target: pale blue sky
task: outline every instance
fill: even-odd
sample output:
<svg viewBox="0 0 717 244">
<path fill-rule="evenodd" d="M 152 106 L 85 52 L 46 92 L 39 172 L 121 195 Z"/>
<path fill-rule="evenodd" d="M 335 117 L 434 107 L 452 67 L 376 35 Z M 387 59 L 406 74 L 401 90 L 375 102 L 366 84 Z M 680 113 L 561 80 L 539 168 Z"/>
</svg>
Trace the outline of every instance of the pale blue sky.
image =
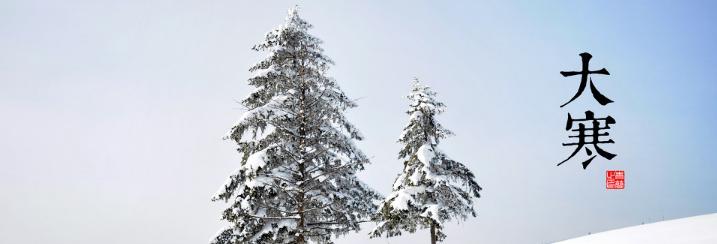
<svg viewBox="0 0 717 244">
<path fill-rule="evenodd" d="M 282 23 L 287 9 L 298 3 L 303 17 L 315 26 L 312 32 L 324 40 L 326 52 L 337 63 L 330 72 L 349 95 L 360 100 L 349 116 L 367 138 L 360 145 L 373 162 L 360 177 L 385 194 L 402 165 L 395 159 L 400 146 L 395 142 L 406 119 L 406 96 L 412 77 L 417 76 L 433 87 L 449 108 L 439 119 L 457 135 L 444 141 L 443 150 L 472 169 L 484 190 L 477 203 L 478 217 L 448 226 L 446 243 L 544 243 L 645 222 L 717 212 L 717 166 L 713 157 L 717 128 L 717 86 L 713 72 L 717 60 L 716 5 L 710 1 L 610 1 L 591 4 L 586 1 L 561 1 L 548 4 L 531 1 L 480 1 L 441 3 L 433 1 L 365 1 L 349 3 L 336 1 L 272 1 L 264 4 L 251 1 L 5 1 L 0 1 L 0 167 L 0 243 L 149 243 L 207 243 L 222 225 L 219 219 L 223 204 L 208 201 L 240 161 L 232 143 L 219 139 L 243 111 L 235 101 L 247 95 L 248 66 L 264 55 L 249 50 L 268 30 Z M 555 164 L 569 155 L 570 149 L 559 146 L 568 139 L 563 129 L 567 113 L 582 114 L 586 108 L 618 120 L 611 133 L 617 144 L 604 148 L 619 155 L 611 161 L 598 158 L 584 171 L 576 159 L 556 168 Z M 562 78 L 558 71 L 579 69 L 579 52 L 593 53 L 592 68 L 607 68 L 612 75 L 594 77 L 598 89 L 616 102 L 605 107 L 597 106 L 588 93 L 564 108 L 558 107 L 575 93 L 579 78 Z M 429 242 L 427 230 L 398 238 L 366 240 L 366 230 L 337 239 L 337 243 L 400 243 Z M 604 176 L 606 169 L 625 169 L 628 187 L 621 191 L 605 191 Z"/>
</svg>

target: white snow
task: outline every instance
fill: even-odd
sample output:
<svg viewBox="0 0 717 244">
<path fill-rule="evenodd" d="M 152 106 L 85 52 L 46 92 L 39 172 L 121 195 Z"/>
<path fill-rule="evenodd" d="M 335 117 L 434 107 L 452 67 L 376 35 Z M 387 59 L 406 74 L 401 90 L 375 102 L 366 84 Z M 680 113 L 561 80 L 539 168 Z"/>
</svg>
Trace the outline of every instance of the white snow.
<svg viewBox="0 0 717 244">
<path fill-rule="evenodd" d="M 421 179 L 422 174 L 423 176 L 423 171 L 419 170 L 416 170 L 409 176 L 409 180 L 414 184 L 418 184 Z"/>
<path fill-rule="evenodd" d="M 232 175 L 235 176 L 242 173 L 243 170 L 245 175 L 252 175 L 251 173 L 256 171 L 257 169 L 266 165 L 266 151 L 272 147 L 267 147 L 266 149 L 256 152 L 249 156 L 246 163 L 238 168 Z M 245 187 L 253 187 L 260 186 L 271 183 L 271 179 L 265 176 L 260 175 L 255 177 L 247 179 L 245 182 L 240 182 L 238 187 L 235 188 L 234 191 L 243 191 Z M 219 195 L 226 193 L 228 187 L 234 181 L 233 177 L 229 177 L 226 181 L 214 195 L 212 199 L 219 199 Z"/>
<path fill-rule="evenodd" d="M 263 229 L 258 232 L 251 238 L 251 241 L 256 242 L 261 236 L 265 234 L 270 233 L 277 231 L 283 227 L 288 227 L 286 228 L 291 229 L 296 228 L 297 224 L 295 219 L 281 219 L 283 220 L 273 221 L 264 224 Z M 272 225 L 274 224 L 278 225 L 275 229 Z"/>
<path fill-rule="evenodd" d="M 435 148 L 428 144 L 423 144 L 417 151 L 416 155 L 419 161 L 423 164 L 422 167 L 413 174 L 410 179 L 413 183 L 417 184 L 420 179 L 420 176 L 416 176 L 422 174 L 427 180 L 440 181 L 444 181 L 448 180 L 444 177 L 436 174 L 430 167 L 434 164 L 440 164 L 442 160 L 434 160 L 440 153 L 442 157 L 446 157 L 439 150 Z"/>
<path fill-rule="evenodd" d="M 425 165 L 429 165 L 436 156 L 436 155 L 430 144 L 424 144 L 417 150 L 416 155 L 419 161 Z"/>
<path fill-rule="evenodd" d="M 264 149 L 257 152 L 253 154 L 248 157 L 246 162 L 245 163 L 242 167 L 243 168 L 253 172 L 254 171 L 261 167 L 264 167 L 266 164 L 266 160 L 267 150 L 271 148 L 268 147 Z"/>
<path fill-rule="evenodd" d="M 713 244 L 717 243 L 717 213 L 659 222 L 648 224 L 629 227 L 598 233 L 555 243 L 557 244 L 597 244 L 601 243 L 618 244 L 631 244 L 638 243 L 661 244 Z"/>
<path fill-rule="evenodd" d="M 246 187 L 253 188 L 266 185 L 271 184 L 272 180 L 272 178 L 262 175 L 260 175 L 248 180 L 244 182 L 244 186 Z M 238 190 L 243 190 L 243 187 L 237 187 Z"/>
<path fill-rule="evenodd" d="M 419 215 L 425 217 L 429 217 L 440 222 L 440 220 L 438 220 L 438 213 L 440 209 L 444 208 L 445 207 L 437 204 L 429 204 L 431 205 L 427 205 L 427 209 Z"/>
<path fill-rule="evenodd" d="M 427 177 L 432 176 L 432 172 L 430 170 L 430 166 L 432 162 L 436 155 L 430 144 L 425 144 L 417 149 L 416 155 L 417 159 L 422 163 L 421 167 L 416 169 L 408 178 L 412 183 L 417 185 L 423 176 Z"/>
<path fill-rule="evenodd" d="M 253 72 L 252 72 L 254 77 L 262 77 L 266 76 L 270 73 L 275 72 L 280 72 L 276 69 L 275 65 L 271 65 L 265 69 L 258 69 Z M 256 64 L 260 64 L 262 62 L 260 62 Z"/>
<path fill-rule="evenodd" d="M 234 132 L 234 128 L 239 126 L 260 115 L 264 116 L 271 112 L 275 116 L 280 116 L 288 114 L 281 109 L 282 105 L 289 97 L 284 95 L 279 95 L 274 97 L 264 105 L 251 110 L 244 112 L 240 117 L 235 123 L 232 129 L 227 132 L 224 138 L 230 138 Z M 267 132 L 262 134 L 267 135 Z"/>
<path fill-rule="evenodd" d="M 404 210 L 408 209 L 408 203 L 414 201 L 413 196 L 417 194 L 426 190 L 426 187 L 422 186 L 407 186 L 406 188 L 396 191 L 388 198 L 393 198 L 391 205 L 391 207 L 397 210 Z"/>
<path fill-rule="evenodd" d="M 405 174 L 399 174 L 399 175 L 395 181 L 392 187 L 393 190 L 397 190 L 403 183 L 405 176 Z"/>
</svg>

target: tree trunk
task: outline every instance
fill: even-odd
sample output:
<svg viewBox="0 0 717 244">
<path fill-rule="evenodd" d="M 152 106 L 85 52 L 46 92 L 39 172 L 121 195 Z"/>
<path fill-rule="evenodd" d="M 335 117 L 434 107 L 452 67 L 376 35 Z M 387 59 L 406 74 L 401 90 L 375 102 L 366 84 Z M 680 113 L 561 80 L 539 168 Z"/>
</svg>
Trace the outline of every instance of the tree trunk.
<svg viewBox="0 0 717 244">
<path fill-rule="evenodd" d="M 299 192 L 297 196 L 298 211 L 299 218 L 297 228 L 299 232 L 298 234 L 297 241 L 298 244 L 302 244 L 306 243 L 304 234 L 305 228 L 305 206 L 304 204 L 305 200 L 305 196 L 303 187 L 303 183 L 298 184 Z M 304 155 L 303 147 L 304 149 L 305 147 L 304 137 L 306 133 L 304 129 L 303 123 L 302 121 L 302 126 L 299 128 L 299 132 L 302 138 L 300 144 L 301 149 L 300 154 L 301 159 L 302 157 L 302 162 L 299 162 L 299 169 L 301 176 L 302 183 L 304 179 L 305 166 L 303 161 Z M 303 122 L 303 114 L 302 116 L 302 120 Z"/>
<path fill-rule="evenodd" d="M 306 143 L 305 139 L 307 132 L 307 121 L 306 94 L 307 90 L 304 86 L 304 82 L 303 78 L 304 72 L 304 61 L 302 58 L 299 70 L 299 76 L 302 77 L 300 103 L 301 112 L 299 113 L 300 127 L 299 125 L 300 145 L 300 157 L 299 168 L 301 180 L 302 183 L 298 184 L 299 192 L 297 198 L 299 219 L 298 224 L 298 236 L 296 240 L 298 244 L 305 244 L 306 242 L 304 234 L 305 232 L 305 199 L 305 194 L 303 186 L 305 178 L 305 157 L 306 157 L 305 153 Z"/>
<path fill-rule="evenodd" d="M 436 226 L 432 221 L 430 230 L 431 234 L 431 244 L 435 244 L 437 243 Z"/>
</svg>

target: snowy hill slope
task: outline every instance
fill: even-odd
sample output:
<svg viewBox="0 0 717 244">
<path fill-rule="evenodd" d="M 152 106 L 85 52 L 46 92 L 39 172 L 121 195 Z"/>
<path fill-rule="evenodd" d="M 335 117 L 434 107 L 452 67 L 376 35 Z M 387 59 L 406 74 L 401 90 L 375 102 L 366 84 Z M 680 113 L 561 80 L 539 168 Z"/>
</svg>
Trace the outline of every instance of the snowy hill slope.
<svg viewBox="0 0 717 244">
<path fill-rule="evenodd" d="M 558 244 L 596 244 L 600 243 L 619 244 L 649 243 L 654 244 L 660 243 L 679 244 L 713 244 L 717 243 L 717 213 L 696 216 L 629 227 L 608 231 L 563 241 L 555 243 Z"/>
</svg>

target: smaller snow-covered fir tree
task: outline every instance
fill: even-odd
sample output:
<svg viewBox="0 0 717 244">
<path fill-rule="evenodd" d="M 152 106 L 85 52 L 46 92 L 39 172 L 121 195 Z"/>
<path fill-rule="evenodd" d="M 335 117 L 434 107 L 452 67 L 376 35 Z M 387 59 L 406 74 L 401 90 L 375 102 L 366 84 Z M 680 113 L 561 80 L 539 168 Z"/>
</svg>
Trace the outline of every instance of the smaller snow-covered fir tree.
<svg viewBox="0 0 717 244">
<path fill-rule="evenodd" d="M 414 232 L 418 229 L 430 228 L 431 236 L 431 243 L 444 240 L 445 235 L 443 231 L 444 223 L 457 217 L 463 219 L 470 215 L 475 217 L 475 211 L 473 205 L 473 198 L 478 198 L 481 187 L 475 182 L 473 173 L 462 164 L 449 158 L 442 152 L 438 148 L 439 141 L 453 134 L 436 121 L 435 116 L 444 111 L 445 105 L 434 98 L 436 94 L 428 87 L 421 84 L 419 80 L 415 79 L 412 91 L 408 97 L 411 102 L 410 108 L 407 112 L 410 116 L 408 125 L 404 128 L 399 140 L 404 146 L 399 153 L 399 159 L 403 160 L 404 168 L 402 172 L 395 181 L 392 191 L 382 203 L 378 214 L 376 218 L 379 222 L 376 228 L 369 234 L 373 237 L 378 237 L 385 234 L 389 237 L 401 235 L 402 231 Z"/>
</svg>

